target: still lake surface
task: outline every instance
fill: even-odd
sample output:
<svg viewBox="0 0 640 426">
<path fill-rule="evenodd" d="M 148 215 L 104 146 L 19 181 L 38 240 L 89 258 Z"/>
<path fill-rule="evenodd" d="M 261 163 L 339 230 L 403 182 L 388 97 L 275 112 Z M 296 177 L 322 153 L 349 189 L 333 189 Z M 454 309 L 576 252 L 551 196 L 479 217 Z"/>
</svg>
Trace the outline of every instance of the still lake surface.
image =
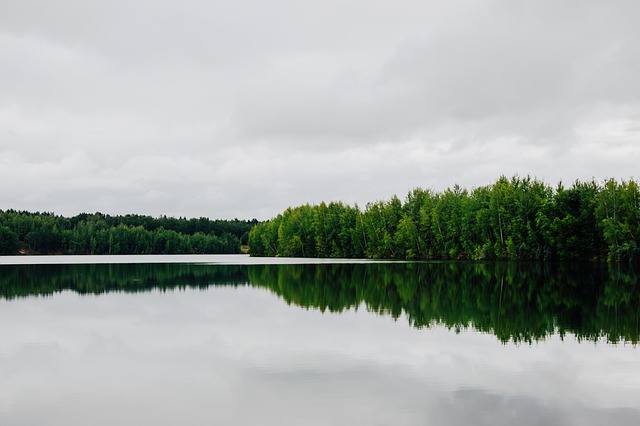
<svg viewBox="0 0 640 426">
<path fill-rule="evenodd" d="M 637 273 L 630 267 L 574 264 L 504 263 L 380 263 L 248 258 L 244 256 L 60 257 L 0 257 L 0 425 L 256 425 L 640 425 L 640 291 Z"/>
</svg>

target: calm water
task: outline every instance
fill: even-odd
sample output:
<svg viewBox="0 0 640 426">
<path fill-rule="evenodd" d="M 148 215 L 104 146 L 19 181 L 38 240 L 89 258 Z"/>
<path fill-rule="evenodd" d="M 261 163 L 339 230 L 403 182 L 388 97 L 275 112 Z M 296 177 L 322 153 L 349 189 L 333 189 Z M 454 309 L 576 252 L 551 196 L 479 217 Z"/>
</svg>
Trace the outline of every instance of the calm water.
<svg viewBox="0 0 640 426">
<path fill-rule="evenodd" d="M 93 263 L 71 265 L 79 259 L 44 259 L 40 265 L 0 265 L 0 425 L 206 425 L 216 424 L 269 425 L 570 425 L 640 425 L 640 352 L 638 348 L 640 308 L 639 279 L 632 269 L 567 264 L 447 263 L 288 264 L 283 260 L 248 260 L 244 257 L 168 258 L 155 257 L 147 263 L 104 263 L 120 259 L 102 257 Z"/>
</svg>

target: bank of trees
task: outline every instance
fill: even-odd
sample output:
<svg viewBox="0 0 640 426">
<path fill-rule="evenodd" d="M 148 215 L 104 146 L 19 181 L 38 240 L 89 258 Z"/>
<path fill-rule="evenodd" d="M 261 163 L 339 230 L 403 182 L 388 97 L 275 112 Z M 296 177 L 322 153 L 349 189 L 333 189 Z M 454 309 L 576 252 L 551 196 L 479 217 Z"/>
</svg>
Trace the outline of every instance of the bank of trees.
<svg viewBox="0 0 640 426">
<path fill-rule="evenodd" d="M 7 255 L 22 253 L 45 254 L 176 254 L 199 253 L 240 253 L 241 245 L 247 243 L 249 231 L 258 221 L 194 219 L 164 217 L 156 218 L 140 215 L 110 216 L 99 213 L 91 214 L 82 214 L 69 218 L 49 213 L 34 213 L 12 210 L 0 211 L 0 254 Z"/>
<path fill-rule="evenodd" d="M 640 193 L 637 182 L 609 180 L 603 183 L 575 181 L 569 188 L 560 184 L 554 188 L 536 179 L 515 176 L 511 178 L 501 177 L 493 184 L 468 190 L 458 186 L 439 192 L 418 188 L 411 191 L 403 202 L 396 195 L 389 200 L 370 203 L 363 209 L 337 202 L 291 207 L 271 220 L 258 224 L 249 234 L 251 254 L 257 256 L 273 256 L 404 259 L 592 260 L 638 261 L 640 257 Z"/>
</svg>

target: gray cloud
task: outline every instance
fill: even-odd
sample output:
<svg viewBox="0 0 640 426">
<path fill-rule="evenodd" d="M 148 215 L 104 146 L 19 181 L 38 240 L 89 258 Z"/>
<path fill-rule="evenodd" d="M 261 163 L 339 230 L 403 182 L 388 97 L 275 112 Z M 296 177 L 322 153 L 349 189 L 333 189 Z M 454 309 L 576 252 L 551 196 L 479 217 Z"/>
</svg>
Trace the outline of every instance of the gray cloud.
<svg viewBox="0 0 640 426">
<path fill-rule="evenodd" d="M 614 6 L 604 10 L 598 4 L 584 5 L 584 10 L 571 5 L 550 8 L 548 4 L 514 6 L 500 2 L 455 18 L 418 37 L 405 39 L 375 67 L 350 70 L 348 66 L 331 76 L 331 70 L 322 70 L 336 64 L 331 58 L 311 57 L 305 62 L 292 64 L 290 73 L 277 72 L 276 77 L 267 75 L 269 83 L 252 93 L 240 108 L 240 116 L 247 115 L 237 125 L 248 130 L 250 136 L 309 140 L 316 144 L 319 139 L 362 140 L 366 143 L 382 140 L 402 140 L 417 136 L 428 139 L 435 129 L 452 123 L 477 136 L 491 138 L 517 135 L 533 142 L 552 140 L 571 135 L 574 126 L 601 104 L 630 104 L 637 109 L 640 98 L 640 87 L 629 84 L 640 67 L 640 50 L 633 41 L 640 36 L 640 30 L 632 23 L 628 9 Z"/>
<path fill-rule="evenodd" d="M 485 185 L 502 174 L 532 174 L 549 181 L 632 176 L 639 153 L 640 87 L 635 82 L 640 71 L 640 30 L 635 21 L 640 9 L 636 1 L 515 3 L 507 1 L 417 1 L 350 3 L 331 1 L 304 5 L 286 0 L 265 3 L 248 0 L 232 2 L 118 1 L 30 1 L 4 1 L 0 6 L 0 166 L 2 207 L 52 211 L 67 214 L 96 209 L 107 212 L 266 218 L 295 203 L 337 199 L 361 204 L 420 186 L 440 189 L 457 183 L 469 186 Z"/>
</svg>

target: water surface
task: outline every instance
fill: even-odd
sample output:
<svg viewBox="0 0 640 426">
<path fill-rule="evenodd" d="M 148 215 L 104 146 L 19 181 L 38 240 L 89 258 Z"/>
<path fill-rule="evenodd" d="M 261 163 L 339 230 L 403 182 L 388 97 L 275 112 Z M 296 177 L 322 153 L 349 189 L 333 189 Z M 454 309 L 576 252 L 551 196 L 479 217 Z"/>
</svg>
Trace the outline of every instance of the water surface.
<svg viewBox="0 0 640 426">
<path fill-rule="evenodd" d="M 634 424 L 640 423 L 640 354 L 638 350 L 638 297 L 636 273 L 627 269 L 565 264 L 561 265 L 488 263 L 364 264 L 306 264 L 248 265 L 239 263 L 226 265 L 189 263 L 0 265 L 0 425 L 222 424 L 325 425 L 380 424 L 391 425 L 528 424 L 571 425 Z"/>
</svg>

